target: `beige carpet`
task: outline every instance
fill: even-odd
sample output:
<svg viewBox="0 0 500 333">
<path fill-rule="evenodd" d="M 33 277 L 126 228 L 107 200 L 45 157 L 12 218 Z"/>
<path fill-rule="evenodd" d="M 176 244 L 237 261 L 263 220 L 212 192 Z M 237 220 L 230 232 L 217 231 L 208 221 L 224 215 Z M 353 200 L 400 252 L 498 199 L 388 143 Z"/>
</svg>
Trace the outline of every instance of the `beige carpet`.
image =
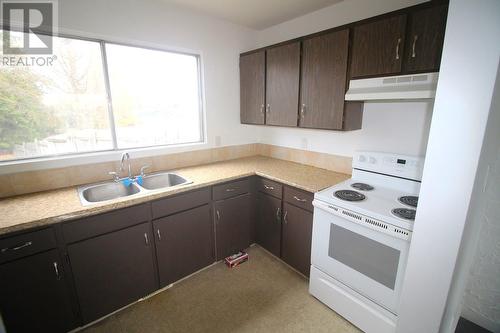
<svg viewBox="0 0 500 333">
<path fill-rule="evenodd" d="M 308 294 L 308 281 L 258 246 L 249 249 L 250 260 L 231 270 L 220 263 L 176 284 L 171 288 L 143 301 L 133 305 L 82 331 L 87 333 L 102 332 L 142 332 L 146 333 L 163 332 L 326 332 L 332 333 L 359 332 L 355 327 Z"/>
</svg>

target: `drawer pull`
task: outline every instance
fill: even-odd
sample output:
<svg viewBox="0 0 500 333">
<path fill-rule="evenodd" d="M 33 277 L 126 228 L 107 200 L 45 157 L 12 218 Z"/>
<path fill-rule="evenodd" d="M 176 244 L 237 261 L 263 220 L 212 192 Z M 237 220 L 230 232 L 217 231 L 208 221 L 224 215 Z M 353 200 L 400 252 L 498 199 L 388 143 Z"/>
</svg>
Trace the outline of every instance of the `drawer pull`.
<svg viewBox="0 0 500 333">
<path fill-rule="evenodd" d="M 1 251 L 1 253 L 4 253 L 8 251 L 16 251 L 32 245 L 32 241 L 29 241 L 25 243 L 24 244 L 12 247 L 3 248 Z"/>
<path fill-rule="evenodd" d="M 60 274 L 59 273 L 58 264 L 57 262 L 53 262 L 54 269 L 56 276 L 57 280 L 60 280 L 61 278 Z"/>
<path fill-rule="evenodd" d="M 224 191 L 229 192 L 233 192 L 237 190 L 239 188 L 228 188 Z"/>
<path fill-rule="evenodd" d="M 274 187 L 273 186 L 265 185 L 264 186 L 265 188 L 269 190 L 274 190 Z"/>
<path fill-rule="evenodd" d="M 302 199 L 296 196 L 292 197 L 297 201 L 302 202 L 307 202 L 307 199 Z"/>
</svg>

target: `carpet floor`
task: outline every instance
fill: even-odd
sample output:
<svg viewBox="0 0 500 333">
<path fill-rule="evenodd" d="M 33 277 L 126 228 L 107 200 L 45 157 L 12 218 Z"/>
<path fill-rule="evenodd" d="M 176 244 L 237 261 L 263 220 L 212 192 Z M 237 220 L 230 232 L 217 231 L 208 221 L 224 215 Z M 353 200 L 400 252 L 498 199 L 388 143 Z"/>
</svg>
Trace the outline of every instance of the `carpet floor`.
<svg viewBox="0 0 500 333">
<path fill-rule="evenodd" d="M 86 333 L 135 332 L 153 333 L 158 332 L 279 332 L 313 332 L 348 333 L 360 331 L 340 316 L 313 297 L 308 292 L 308 281 L 257 245 L 250 248 L 248 252 L 250 257 L 248 261 L 232 269 L 227 268 L 222 262 L 206 269 L 143 301 L 137 303 L 81 331 Z"/>
</svg>

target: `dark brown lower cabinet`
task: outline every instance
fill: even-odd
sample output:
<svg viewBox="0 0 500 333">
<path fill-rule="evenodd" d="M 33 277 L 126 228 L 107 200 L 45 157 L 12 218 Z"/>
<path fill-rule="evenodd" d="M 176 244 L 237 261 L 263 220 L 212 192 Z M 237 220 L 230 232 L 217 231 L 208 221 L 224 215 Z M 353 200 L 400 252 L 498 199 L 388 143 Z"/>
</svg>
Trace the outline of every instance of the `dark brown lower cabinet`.
<svg viewBox="0 0 500 333">
<path fill-rule="evenodd" d="M 0 310 L 7 332 L 67 332 L 76 326 L 76 320 L 71 308 L 70 299 L 59 255 L 57 250 L 52 250 L 0 265 Z"/>
<path fill-rule="evenodd" d="M 220 260 L 228 256 L 246 248 L 250 246 L 251 224 L 252 195 L 249 193 L 227 199 L 214 202 L 214 218 L 215 222 L 216 238 L 217 260 Z"/>
<path fill-rule="evenodd" d="M 310 267 L 313 213 L 301 208 L 296 207 L 286 202 L 285 201 L 283 208 L 282 250 L 282 259 L 290 265 L 305 275 L 309 277 Z"/>
<path fill-rule="evenodd" d="M 153 226 L 156 239 L 156 249 L 160 282 L 160 287 L 163 287 L 184 277 L 204 267 L 209 265 L 215 261 L 212 236 L 212 226 L 210 212 L 209 204 L 153 221 Z"/>
<path fill-rule="evenodd" d="M 257 195 L 257 210 L 256 233 L 257 243 L 276 256 L 280 257 L 281 239 L 281 200 L 269 195 L 259 192 Z"/>
<path fill-rule="evenodd" d="M 83 322 L 88 323 L 135 301 L 155 291 L 158 287 L 153 259 L 153 242 L 150 223 L 143 223 L 138 225 L 68 245 L 67 249 L 70 260 L 82 316 Z"/>
</svg>

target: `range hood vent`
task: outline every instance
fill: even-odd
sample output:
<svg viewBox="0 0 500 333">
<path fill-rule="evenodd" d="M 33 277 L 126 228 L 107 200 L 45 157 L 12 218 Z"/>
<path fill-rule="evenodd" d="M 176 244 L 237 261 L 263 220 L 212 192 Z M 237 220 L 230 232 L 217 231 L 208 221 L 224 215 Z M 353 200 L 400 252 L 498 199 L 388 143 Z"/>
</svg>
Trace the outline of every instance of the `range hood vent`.
<svg viewBox="0 0 500 333">
<path fill-rule="evenodd" d="M 438 72 L 431 73 L 397 76 L 376 78 L 364 79 L 358 79 L 350 80 L 349 88 L 345 96 L 345 101 L 392 100 L 406 100 L 429 99 L 434 98 L 438 79 Z"/>
</svg>

